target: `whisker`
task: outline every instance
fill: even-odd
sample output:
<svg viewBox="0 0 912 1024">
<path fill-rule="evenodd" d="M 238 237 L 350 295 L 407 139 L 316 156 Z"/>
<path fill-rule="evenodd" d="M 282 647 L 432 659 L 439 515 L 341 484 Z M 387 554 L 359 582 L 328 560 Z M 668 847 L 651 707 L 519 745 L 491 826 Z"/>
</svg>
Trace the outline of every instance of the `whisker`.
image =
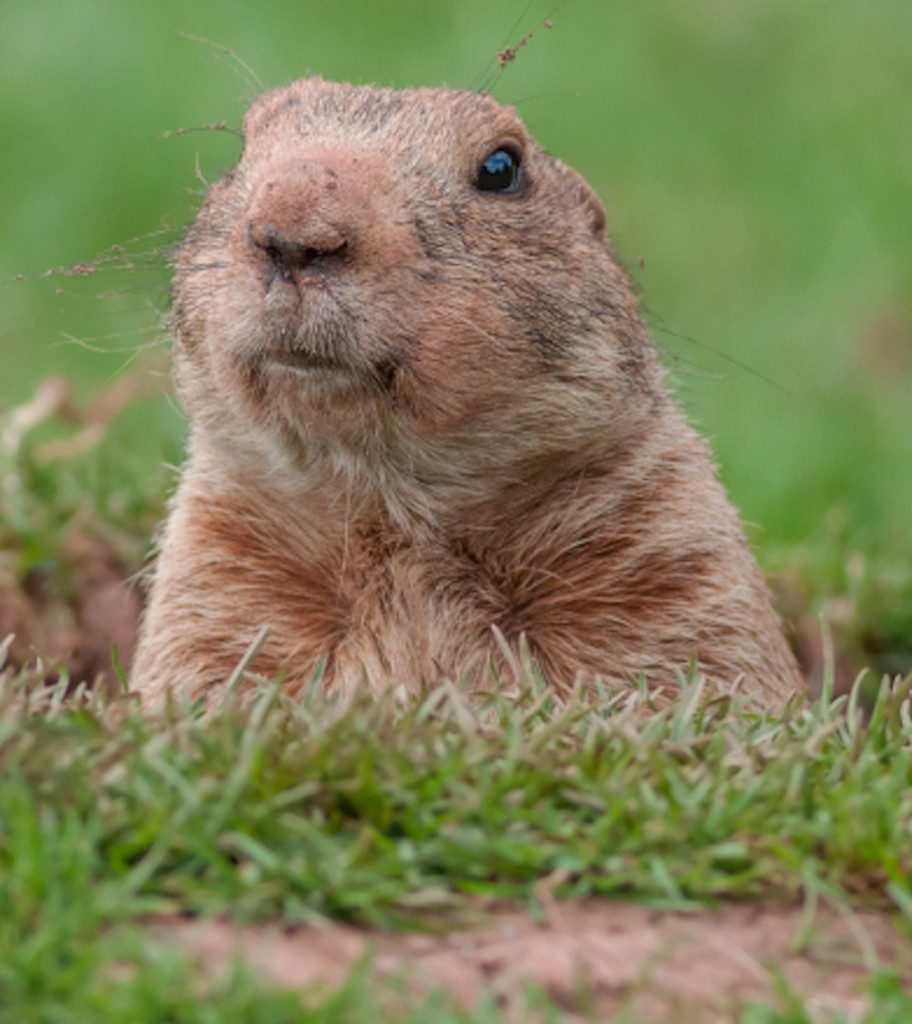
<svg viewBox="0 0 912 1024">
<path fill-rule="evenodd" d="M 189 41 L 206 45 L 212 49 L 217 57 L 227 57 L 230 64 L 233 64 L 235 72 L 245 79 L 248 86 L 252 86 L 257 92 L 263 91 L 264 87 L 263 81 L 243 58 L 232 48 L 204 37 L 184 32 L 177 33 Z"/>
<path fill-rule="evenodd" d="M 481 92 L 489 91 L 482 87 L 488 76 L 493 70 L 498 58 L 497 54 L 507 46 L 532 8 L 534 0 L 527 0 L 527 3 L 505 37 L 497 51 L 489 60 L 470 87 L 472 91 Z"/>
<path fill-rule="evenodd" d="M 758 371 L 754 368 L 723 351 L 684 333 L 675 331 L 664 326 L 660 323 L 655 323 L 654 330 L 686 342 L 707 352 L 749 374 L 791 398 L 795 399 L 798 396 L 783 385 Z"/>
<path fill-rule="evenodd" d="M 51 343 L 51 347 L 61 347 L 65 345 L 71 345 L 95 354 L 105 354 L 132 353 L 136 351 L 137 345 L 127 346 L 119 348 L 112 348 L 94 344 L 87 340 L 64 332 L 62 339 Z M 115 332 L 99 336 L 97 340 L 101 341 L 133 336 L 144 335 L 155 333 L 160 334 L 162 330 L 160 326 L 156 325 L 127 331 Z"/>
</svg>

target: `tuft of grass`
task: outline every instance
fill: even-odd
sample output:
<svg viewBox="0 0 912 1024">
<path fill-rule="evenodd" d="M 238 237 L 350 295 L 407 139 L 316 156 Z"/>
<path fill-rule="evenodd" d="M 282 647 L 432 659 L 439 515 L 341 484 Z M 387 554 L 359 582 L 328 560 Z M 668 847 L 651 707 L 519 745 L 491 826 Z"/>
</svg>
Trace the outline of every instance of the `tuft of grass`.
<svg viewBox="0 0 912 1024">
<path fill-rule="evenodd" d="M 126 582 L 138 572 L 147 554 L 173 473 L 160 463 L 146 467 L 126 441 L 125 420 L 148 411 L 148 402 L 134 401 L 135 379 L 121 378 L 81 409 L 73 403 L 71 383 L 58 376 L 44 381 L 30 401 L 0 416 L 0 641 L 7 632 L 16 635 L 9 649 L 10 659 L 21 665 L 37 655 L 50 662 L 64 661 L 77 682 L 102 675 L 113 683 L 116 671 L 111 655 L 112 642 L 129 648 L 142 604 L 138 591 Z M 156 433 L 154 443 L 162 455 L 169 443 Z M 110 594 L 119 589 L 119 607 L 112 614 Z"/>
<path fill-rule="evenodd" d="M 912 1019 L 912 999 L 895 976 L 884 972 L 874 972 L 867 985 L 866 1008 L 850 1012 L 829 1008 L 823 999 L 809 1004 L 783 983 L 778 986 L 778 1005 L 752 1004 L 745 1006 L 737 1019 L 739 1024 L 905 1024 Z"/>
<path fill-rule="evenodd" d="M 800 897 L 809 889 L 842 900 L 851 892 L 893 907 L 912 922 L 912 723 L 906 686 L 882 688 L 866 728 L 854 698 L 789 707 L 781 716 L 757 714 L 730 698 L 703 699 L 695 680 L 670 707 L 656 707 L 647 692 L 584 694 L 562 701 L 537 685 L 470 704 L 458 688 L 448 684 L 411 703 L 335 700 L 315 689 L 300 700 L 284 696 L 276 683 L 206 715 L 175 702 L 161 715 L 140 713 L 130 698 L 88 694 L 63 704 L 61 687 L 36 687 L 25 674 L 6 674 L 0 704 L 0 872 L 12 882 L 0 896 L 3 925 L 25 937 L 47 901 L 77 894 L 117 918 L 156 910 L 306 922 L 322 916 L 384 926 L 403 925 L 443 911 L 464 912 L 479 898 L 535 901 L 535 882 L 557 872 L 559 896 L 624 895 L 675 908 L 725 898 Z"/>
<path fill-rule="evenodd" d="M 67 679 L 48 687 L 28 672 L 5 670 L 0 686 L 0 1020 L 97 1021 L 451 1021 L 560 1020 L 559 1012 L 544 998 L 524 1016 L 506 1016 L 492 1004 L 462 1013 L 441 997 L 377 1003 L 385 996 L 355 980 L 330 996 L 268 991 L 242 971 L 212 979 L 171 952 L 152 949 L 140 926 L 150 913 L 223 914 L 240 921 L 266 918 L 291 924 L 331 918 L 387 927 L 459 925 L 488 900 L 515 899 L 534 906 L 542 878 L 558 896 L 623 895 L 661 906 L 684 907 L 724 898 L 827 898 L 840 905 L 888 906 L 912 929 L 912 683 L 882 687 L 868 721 L 863 723 L 856 696 L 789 706 L 781 715 L 757 714 L 733 696 L 707 699 L 694 679 L 670 706 L 657 706 L 647 691 L 578 693 L 563 701 L 535 683 L 472 701 L 450 683 L 406 703 L 335 699 L 315 686 L 298 699 L 282 694 L 279 684 L 262 684 L 217 708 L 191 707 L 178 698 L 160 713 L 141 712 L 130 695 L 78 692 L 66 700 Z M 780 1008 L 746 1007 L 744 1024 L 793 1024 L 844 1019 L 805 1007 L 783 988 Z M 897 981 L 874 974 L 867 1021 L 906 1021 L 912 1005 Z"/>
<path fill-rule="evenodd" d="M 835 506 L 822 522 L 818 534 L 803 545 L 781 548 L 770 553 L 769 564 L 786 581 L 781 588 L 789 592 L 792 616 L 817 630 L 814 617 L 822 617 L 835 634 L 839 651 L 856 670 L 868 665 L 876 672 L 903 675 L 912 670 L 912 550 L 908 538 L 888 534 L 877 536 L 850 521 L 844 509 Z"/>
<path fill-rule="evenodd" d="M 54 406 L 42 411 L 43 393 L 56 387 L 68 389 L 70 383 L 55 377 L 44 382 L 30 401 L 0 416 L 0 557 L 21 581 L 35 571 L 47 575 L 59 588 L 67 581 L 68 545 L 75 533 L 97 537 L 129 571 L 140 565 L 162 512 L 172 473 L 161 461 L 166 454 L 176 459 L 178 449 L 164 437 L 159 439 L 156 462 L 133 458 L 119 422 L 101 424 L 97 441 L 62 458 L 47 454 L 53 445 L 78 440 L 79 435 Z M 144 403 L 134 402 L 126 413 L 142 414 Z M 105 398 L 103 393 L 96 397 L 99 403 Z"/>
</svg>

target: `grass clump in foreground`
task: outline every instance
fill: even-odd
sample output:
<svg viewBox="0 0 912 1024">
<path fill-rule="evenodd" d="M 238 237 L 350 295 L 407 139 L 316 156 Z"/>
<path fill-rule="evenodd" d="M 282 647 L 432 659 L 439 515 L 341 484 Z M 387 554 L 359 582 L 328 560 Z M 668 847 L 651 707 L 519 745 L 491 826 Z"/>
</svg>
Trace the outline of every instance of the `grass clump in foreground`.
<svg viewBox="0 0 912 1024">
<path fill-rule="evenodd" d="M 697 680 L 669 707 L 657 709 L 646 692 L 573 696 L 564 702 L 537 684 L 470 703 L 455 686 L 443 686 L 410 703 L 334 700 L 316 689 L 302 698 L 285 697 L 277 686 L 263 686 L 251 701 L 226 703 L 212 714 L 174 704 L 164 715 L 141 714 L 130 699 L 90 695 L 63 703 L 62 688 L 35 688 L 22 676 L 5 678 L 0 705 L 0 865 L 8 877 L 26 879 L 44 859 L 50 878 L 69 862 L 82 890 L 113 905 L 311 921 L 318 916 L 389 926 L 444 908 L 465 907 L 469 896 L 528 899 L 541 876 L 560 871 L 560 895 L 625 894 L 673 907 L 720 897 L 795 896 L 816 885 L 824 891 L 865 892 L 912 916 L 912 731 L 907 684 L 884 688 L 865 727 L 853 699 L 792 706 L 779 716 L 754 713 L 730 698 L 705 699 Z"/>
<path fill-rule="evenodd" d="M 130 697 L 83 693 L 64 701 L 65 682 L 48 689 L 25 673 L 7 670 L 0 687 L 0 1019 L 93 1020 L 67 1008 L 80 992 L 96 993 L 98 1021 L 117 1000 L 190 997 L 200 986 L 142 948 L 137 925 L 151 913 L 224 914 L 238 920 L 267 919 L 293 924 L 328 918 L 385 926 L 453 924 L 478 910 L 479 900 L 509 898 L 535 904 L 536 884 L 548 875 L 559 896 L 620 895 L 668 907 L 686 907 L 720 898 L 825 898 L 840 906 L 881 905 L 912 929 L 912 721 L 907 684 L 884 685 L 865 725 L 853 698 L 792 705 L 779 715 L 757 714 L 732 697 L 707 698 L 696 680 L 668 707 L 657 707 L 646 692 L 575 694 L 563 702 L 536 683 L 471 703 L 450 684 L 407 703 L 334 700 L 318 690 L 290 699 L 274 684 L 210 712 L 176 703 L 162 714 L 142 713 Z M 254 1016 L 236 1009 L 257 987 L 239 975 L 209 992 L 207 1004 L 236 1008 L 212 1019 L 290 1020 L 285 994 L 262 999 Z M 912 1007 L 901 991 L 882 987 L 881 1004 L 900 1006 L 912 1018 Z M 154 1017 L 130 1009 L 131 1019 L 199 1020 L 173 1008 Z M 801 1016 L 777 1016 L 755 1008 L 744 1021 L 802 1021 Z M 389 1020 L 498 1020 L 499 1016 L 443 1016 L 385 1018 Z M 362 1020 L 353 1012 L 313 1020 Z"/>
</svg>

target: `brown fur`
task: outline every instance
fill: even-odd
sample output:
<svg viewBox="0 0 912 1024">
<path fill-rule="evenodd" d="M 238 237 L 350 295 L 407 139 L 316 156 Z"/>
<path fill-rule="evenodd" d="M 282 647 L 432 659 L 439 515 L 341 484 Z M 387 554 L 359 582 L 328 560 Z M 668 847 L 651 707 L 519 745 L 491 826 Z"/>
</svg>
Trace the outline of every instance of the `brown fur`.
<svg viewBox="0 0 912 1024">
<path fill-rule="evenodd" d="M 627 683 L 639 675 L 672 687 L 695 658 L 716 686 L 743 678 L 743 688 L 770 704 L 792 694 L 800 681 L 765 587 L 705 449 L 671 399 L 627 280 L 604 238 L 604 209 L 582 177 L 537 147 L 514 112 L 483 95 L 432 89 L 400 92 L 307 79 L 259 97 L 245 119 L 245 149 L 235 170 L 213 187 L 176 259 L 175 314 L 177 384 L 191 419 L 190 452 L 165 530 L 132 682 L 146 699 L 179 685 L 216 695 L 261 625 L 271 630 L 254 668 L 298 687 L 324 658 L 330 687 L 415 688 L 503 660 L 496 629 L 514 646 L 523 634 L 550 682 L 565 689 L 580 675 Z M 514 193 L 479 192 L 472 183 L 486 155 L 506 145 L 522 153 L 524 184 Z"/>
</svg>

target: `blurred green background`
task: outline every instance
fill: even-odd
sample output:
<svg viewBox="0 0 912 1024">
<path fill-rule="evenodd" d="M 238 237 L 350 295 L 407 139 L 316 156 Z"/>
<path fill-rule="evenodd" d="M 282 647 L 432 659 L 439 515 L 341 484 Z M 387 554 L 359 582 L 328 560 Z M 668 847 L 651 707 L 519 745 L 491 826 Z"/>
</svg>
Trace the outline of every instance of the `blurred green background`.
<svg viewBox="0 0 912 1024">
<path fill-rule="evenodd" d="M 762 553 L 819 537 L 837 519 L 850 534 L 908 547 L 912 493 L 912 7 L 908 0 L 676 0 L 531 2 L 524 0 L 352 0 L 283 2 L 72 0 L 1 0 L 0 5 L 0 303 L 0 410 L 26 398 L 45 374 L 64 372 L 87 394 L 164 342 L 160 326 L 167 309 L 166 250 L 192 215 L 201 185 L 231 165 L 239 144 L 231 133 L 162 134 L 224 120 L 235 126 L 258 85 L 221 47 L 233 49 L 267 87 L 307 73 L 400 86 L 429 84 L 470 87 L 494 78 L 496 51 L 551 17 L 492 87 L 498 99 L 515 104 L 542 144 L 582 171 L 605 199 L 615 245 L 642 289 L 645 313 L 692 417 L 711 438 L 727 484 Z M 170 404 L 160 399 L 131 410 L 120 429 L 125 458 L 154 459 L 177 449 L 183 425 Z M 40 277 L 46 269 L 99 257 L 110 246 L 169 228 L 128 246 L 137 269 L 80 277 Z"/>
</svg>

